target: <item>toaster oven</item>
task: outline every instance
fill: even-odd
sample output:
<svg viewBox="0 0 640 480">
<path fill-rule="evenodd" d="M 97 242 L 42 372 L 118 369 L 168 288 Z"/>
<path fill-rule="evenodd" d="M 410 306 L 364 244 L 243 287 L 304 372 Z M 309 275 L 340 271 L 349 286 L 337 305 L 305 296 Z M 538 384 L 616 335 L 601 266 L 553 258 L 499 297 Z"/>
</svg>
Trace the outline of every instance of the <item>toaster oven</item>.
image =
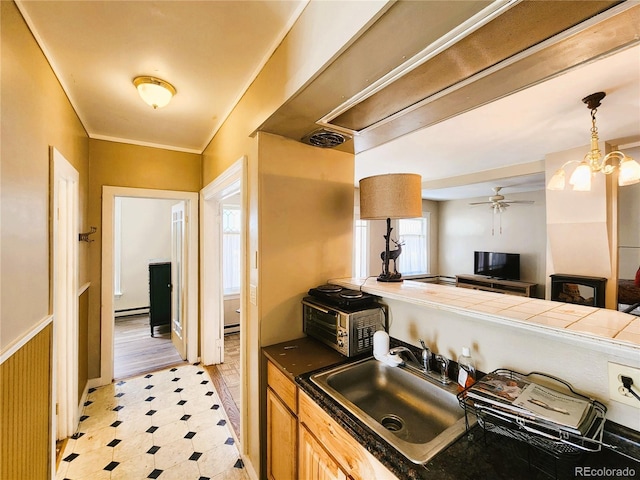
<svg viewBox="0 0 640 480">
<path fill-rule="evenodd" d="M 374 333 L 378 330 L 385 330 L 386 324 L 386 313 L 383 306 L 374 302 L 365 305 L 351 306 L 334 306 L 325 304 L 312 297 L 306 297 L 302 300 L 303 310 L 303 330 L 307 335 L 320 341 L 348 357 L 354 356 L 372 351 Z"/>
</svg>

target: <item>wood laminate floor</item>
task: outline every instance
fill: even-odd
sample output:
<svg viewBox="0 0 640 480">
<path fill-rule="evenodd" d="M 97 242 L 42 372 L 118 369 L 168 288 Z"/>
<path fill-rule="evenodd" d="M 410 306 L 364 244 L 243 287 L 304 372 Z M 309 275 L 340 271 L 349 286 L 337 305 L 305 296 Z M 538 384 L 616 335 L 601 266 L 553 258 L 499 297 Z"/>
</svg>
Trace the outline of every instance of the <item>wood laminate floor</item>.
<svg viewBox="0 0 640 480">
<path fill-rule="evenodd" d="M 205 366 L 220 397 L 221 402 L 230 422 L 237 439 L 240 440 L 240 415 L 239 413 L 240 403 L 240 334 L 237 333 L 224 336 L 224 364 Z"/>
<path fill-rule="evenodd" d="M 162 369 L 166 367 L 185 364 L 172 344 L 169 326 L 154 327 L 154 337 L 150 337 L 149 316 L 139 316 L 121 317 L 115 319 L 114 342 L 114 379 L 122 379 Z"/>
</svg>

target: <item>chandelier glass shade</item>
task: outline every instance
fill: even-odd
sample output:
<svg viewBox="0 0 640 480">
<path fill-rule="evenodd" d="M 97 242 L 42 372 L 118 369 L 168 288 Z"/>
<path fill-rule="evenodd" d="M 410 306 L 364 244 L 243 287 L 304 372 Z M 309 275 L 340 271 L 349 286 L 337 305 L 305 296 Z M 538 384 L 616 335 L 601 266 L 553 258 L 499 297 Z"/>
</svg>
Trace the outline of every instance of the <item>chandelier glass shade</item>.
<svg viewBox="0 0 640 480">
<path fill-rule="evenodd" d="M 598 172 L 608 175 L 618 170 L 618 186 L 625 186 L 640 183 L 640 164 L 620 151 L 613 151 L 603 156 L 598 146 L 598 135 L 595 115 L 600 102 L 605 96 L 605 92 L 598 92 L 586 97 L 582 100 L 591 111 L 592 124 L 591 133 L 591 148 L 582 161 L 572 160 L 567 162 L 559 169 L 555 173 L 547 185 L 548 190 L 563 190 L 565 186 L 565 168 L 572 163 L 580 163 L 569 177 L 569 183 L 574 191 L 590 191 L 592 176 Z"/>
<path fill-rule="evenodd" d="M 175 87 L 166 81 L 150 76 L 141 76 L 134 78 L 133 83 L 143 101 L 155 109 L 165 107 L 176 93 Z"/>
</svg>

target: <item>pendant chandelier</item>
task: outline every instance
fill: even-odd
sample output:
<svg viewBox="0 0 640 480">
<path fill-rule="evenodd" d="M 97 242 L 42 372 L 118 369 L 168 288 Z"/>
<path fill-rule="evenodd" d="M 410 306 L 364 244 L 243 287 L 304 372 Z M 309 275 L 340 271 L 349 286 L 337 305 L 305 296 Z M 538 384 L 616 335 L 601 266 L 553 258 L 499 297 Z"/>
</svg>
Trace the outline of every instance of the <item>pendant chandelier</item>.
<svg viewBox="0 0 640 480">
<path fill-rule="evenodd" d="M 598 92 L 581 99 L 591 111 L 592 126 L 591 131 L 591 148 L 582 161 L 572 160 L 565 163 L 553 176 L 546 187 L 550 190 L 563 190 L 565 186 L 565 167 L 572 163 L 580 163 L 569 177 L 569 184 L 577 191 L 590 191 L 592 176 L 598 172 L 608 175 L 618 170 L 618 186 L 625 186 L 640 183 L 640 164 L 620 151 L 613 151 L 603 157 L 598 145 L 598 136 L 595 116 L 601 100 L 607 95 L 603 92 Z"/>
</svg>

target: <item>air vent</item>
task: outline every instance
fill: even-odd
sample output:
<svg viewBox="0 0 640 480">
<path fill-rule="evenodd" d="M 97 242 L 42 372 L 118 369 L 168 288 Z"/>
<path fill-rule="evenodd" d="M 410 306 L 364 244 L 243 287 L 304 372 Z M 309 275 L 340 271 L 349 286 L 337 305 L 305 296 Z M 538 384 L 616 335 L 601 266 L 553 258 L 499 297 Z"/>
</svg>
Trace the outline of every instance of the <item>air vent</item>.
<svg viewBox="0 0 640 480">
<path fill-rule="evenodd" d="M 320 129 L 312 132 L 301 139 L 302 142 L 313 146 L 324 148 L 333 148 L 345 142 L 346 136 L 340 133 L 339 133 L 325 129 Z"/>
</svg>

